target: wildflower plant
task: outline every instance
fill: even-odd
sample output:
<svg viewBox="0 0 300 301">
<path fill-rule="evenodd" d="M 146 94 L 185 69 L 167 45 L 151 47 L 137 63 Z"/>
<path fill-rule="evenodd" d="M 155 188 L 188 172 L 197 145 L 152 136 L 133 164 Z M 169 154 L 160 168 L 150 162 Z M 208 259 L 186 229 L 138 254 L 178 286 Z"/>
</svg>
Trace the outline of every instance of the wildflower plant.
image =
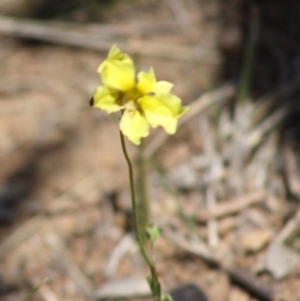
<svg viewBox="0 0 300 301">
<path fill-rule="evenodd" d="M 143 229 L 144 225 L 139 219 L 136 200 L 134 180 L 132 164 L 127 151 L 124 136 L 136 145 L 141 145 L 141 139 L 147 137 L 150 131 L 150 127 L 155 128 L 159 126 L 163 127 L 168 134 L 175 134 L 177 127 L 177 121 L 189 108 L 181 105 L 181 99 L 170 92 L 174 84 L 164 81 L 157 81 L 154 71 L 151 67 L 148 72 L 139 72 L 136 78 L 134 63 L 128 54 L 124 53 L 115 45 L 113 44 L 106 60 L 100 64 L 97 71 L 100 75 L 103 85 L 98 86 L 91 100 L 91 105 L 95 108 L 102 109 L 108 113 L 121 112 L 120 126 L 120 137 L 123 152 L 128 165 L 132 205 L 133 218 L 137 241 L 139 245 L 142 255 L 150 270 L 150 274 L 147 278 L 151 291 L 155 301 L 163 301 L 170 300 L 170 296 L 161 292 L 161 288 L 155 266 L 153 260 L 146 250 L 145 242 L 143 238 L 143 233 L 146 232 L 149 239 L 152 243 L 156 239 L 159 234 L 157 227 L 147 227 L 147 229 Z"/>
<path fill-rule="evenodd" d="M 184 114 L 188 108 L 181 106 L 181 99 L 170 92 L 174 85 L 166 81 L 156 81 L 154 70 L 152 68 L 147 72 L 142 72 L 138 73 L 136 82 L 135 75 L 135 70 L 133 62 L 127 54 L 121 52 L 115 44 L 111 49 L 106 60 L 98 67 L 98 73 L 100 73 L 103 85 L 98 87 L 93 97 L 93 107 L 102 109 L 108 113 L 112 113 L 118 111 L 122 111 L 122 117 L 120 123 L 120 131 L 132 142 L 137 145 L 141 144 L 141 139 L 149 135 L 149 126 L 153 127 L 162 126 L 168 134 L 174 134 L 176 130 L 178 118 Z"/>
</svg>

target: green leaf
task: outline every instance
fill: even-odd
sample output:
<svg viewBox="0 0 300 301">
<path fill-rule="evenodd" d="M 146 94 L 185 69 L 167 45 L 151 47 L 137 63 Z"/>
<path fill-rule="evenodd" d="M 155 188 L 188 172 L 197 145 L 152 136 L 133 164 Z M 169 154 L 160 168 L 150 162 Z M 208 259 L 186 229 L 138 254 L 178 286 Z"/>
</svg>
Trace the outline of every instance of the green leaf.
<svg viewBox="0 0 300 301">
<path fill-rule="evenodd" d="M 153 226 L 151 226 L 146 228 L 146 232 L 147 238 L 151 240 L 151 242 L 153 242 L 160 236 L 160 232 L 159 228 L 155 225 Z"/>
<path fill-rule="evenodd" d="M 48 279 L 44 279 L 46 280 L 43 280 L 40 284 L 35 287 L 24 297 L 19 301 L 29 301 L 29 299 L 35 295 L 42 285 L 48 281 Z"/>
<path fill-rule="evenodd" d="M 169 294 L 163 294 L 162 297 L 162 301 L 174 301 L 171 295 Z"/>
</svg>

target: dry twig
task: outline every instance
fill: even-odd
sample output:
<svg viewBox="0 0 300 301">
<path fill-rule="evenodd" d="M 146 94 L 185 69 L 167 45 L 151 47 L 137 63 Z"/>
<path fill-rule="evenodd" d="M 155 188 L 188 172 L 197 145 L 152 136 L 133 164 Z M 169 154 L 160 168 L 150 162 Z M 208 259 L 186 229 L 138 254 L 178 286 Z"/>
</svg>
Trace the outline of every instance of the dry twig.
<svg viewBox="0 0 300 301">
<path fill-rule="evenodd" d="M 20 38 L 26 38 L 72 46 L 96 50 L 108 51 L 113 44 L 117 44 L 124 52 L 135 53 L 146 56 L 168 59 L 183 60 L 198 60 L 204 57 L 213 50 L 196 47 L 192 47 L 176 44 L 164 44 L 156 42 L 137 39 L 127 39 L 127 41 L 114 36 L 102 36 L 98 33 L 88 33 L 78 29 L 78 24 L 71 29 L 69 28 L 55 27 L 43 22 L 36 22 L 24 19 L 20 19 L 2 16 L 0 16 L 0 33 Z M 212 45 L 207 48 L 213 47 Z"/>
<path fill-rule="evenodd" d="M 225 263 L 222 262 L 214 256 L 204 242 L 199 241 L 195 241 L 189 240 L 175 232 L 170 230 L 165 226 L 163 230 L 163 233 L 165 237 L 177 246 L 187 251 L 200 257 L 209 263 L 214 265 L 220 268 L 228 274 L 232 280 L 246 291 L 257 298 L 258 300 L 265 301 L 274 301 L 275 292 L 271 288 L 264 284 L 252 275 L 245 271 L 241 269 L 233 267 L 227 267 Z"/>
<path fill-rule="evenodd" d="M 186 29 L 186 26 L 191 25 L 191 24 L 188 12 L 186 9 L 184 4 L 182 0 L 165 0 L 168 5 L 172 11 L 176 20 L 176 21 L 178 24 L 179 25 Z"/>
<path fill-rule="evenodd" d="M 17 229 L 4 240 L 0 243 L 0 259 L 4 258 L 8 255 L 12 253 L 18 246 L 22 244 L 30 237 L 40 231 L 42 231 L 46 225 L 43 219 L 44 218 L 42 218 L 38 216 L 33 218 L 26 222 Z"/>
<path fill-rule="evenodd" d="M 233 200 L 229 201 L 225 201 L 214 206 L 200 211 L 196 217 L 199 222 L 205 222 L 210 219 L 212 218 L 216 218 L 235 213 L 242 210 L 247 207 L 263 201 L 265 195 L 265 191 L 256 191 L 237 198 Z"/>
<path fill-rule="evenodd" d="M 190 110 L 180 119 L 178 123 L 178 127 L 182 126 L 182 125 L 204 111 L 211 106 L 215 104 L 226 100 L 234 96 L 235 91 L 235 87 L 231 84 L 226 84 L 218 89 L 211 92 L 205 93 L 195 100 L 194 100 L 190 106 Z M 145 157 L 150 158 L 160 147 L 167 139 L 170 136 L 163 131 L 161 129 L 156 135 L 149 143 L 146 147 L 145 152 Z"/>
<path fill-rule="evenodd" d="M 129 248 L 134 244 L 134 240 L 131 234 L 126 234 L 117 245 L 114 250 L 113 249 L 109 258 L 104 272 L 105 276 L 110 277 L 112 277 L 115 272 L 118 265 L 121 259 Z"/>
</svg>

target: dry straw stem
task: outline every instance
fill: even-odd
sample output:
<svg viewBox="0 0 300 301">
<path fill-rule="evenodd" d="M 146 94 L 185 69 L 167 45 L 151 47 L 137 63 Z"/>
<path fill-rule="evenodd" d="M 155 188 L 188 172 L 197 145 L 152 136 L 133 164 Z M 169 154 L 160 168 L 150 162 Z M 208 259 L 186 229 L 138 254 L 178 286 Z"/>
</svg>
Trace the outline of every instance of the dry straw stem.
<svg viewBox="0 0 300 301">
<path fill-rule="evenodd" d="M 112 250 L 109 258 L 108 258 L 106 267 L 104 271 L 104 275 L 109 278 L 113 277 L 121 260 L 128 250 L 134 245 L 135 241 L 132 235 L 133 234 L 125 234 L 121 239 L 114 249 Z"/>
<path fill-rule="evenodd" d="M 203 142 L 203 144 L 205 155 L 211 163 L 209 167 L 209 172 L 208 170 L 209 176 L 207 177 L 211 180 L 211 184 L 206 189 L 206 194 L 205 198 L 207 203 L 207 208 L 214 208 L 217 203 L 216 182 L 212 179 L 216 179 L 215 171 L 218 170 L 219 162 L 215 142 L 215 136 L 212 129 L 209 124 L 209 120 L 208 120 L 207 116 L 202 116 L 204 117 L 200 118 L 199 127 L 201 135 Z M 207 226 L 208 232 L 208 238 L 209 246 L 215 248 L 219 245 L 218 221 L 213 217 L 208 220 Z"/>
<path fill-rule="evenodd" d="M 229 201 L 224 201 L 221 203 L 214 206 L 200 211 L 196 218 L 200 222 L 205 222 L 212 218 L 217 218 L 236 213 L 244 209 L 249 206 L 259 203 L 263 201 L 266 194 L 267 193 L 263 190 L 259 191 L 257 191 L 241 196 Z"/>
<path fill-rule="evenodd" d="M 66 248 L 64 243 L 60 237 L 50 230 L 47 234 L 42 237 L 47 245 L 51 251 L 50 252 L 50 258 L 53 262 L 58 264 L 61 269 L 61 271 L 70 277 L 74 283 L 77 291 L 79 295 L 88 295 L 92 289 L 92 285 L 90 281 L 73 260 Z"/>
<path fill-rule="evenodd" d="M 284 160 L 285 164 L 284 165 L 285 169 L 284 171 L 285 173 L 285 177 L 287 181 L 287 185 L 289 190 L 293 195 L 295 197 L 299 199 L 300 197 L 300 185 L 299 172 L 299 168 L 296 155 L 291 149 L 291 148 L 285 145 L 283 151 Z"/>
<path fill-rule="evenodd" d="M 81 294 L 86 294 L 90 292 L 91 288 L 91 284 L 72 259 L 65 247 L 63 240 L 53 232 L 59 233 L 59 228 L 56 229 L 56 223 L 52 219 L 41 216 L 37 216 L 29 220 L 20 226 L 2 242 L 0 244 L 0 260 L 8 259 L 13 254 L 17 252 L 19 259 L 23 256 L 27 257 L 26 253 L 30 255 L 34 260 L 33 265 L 44 264 L 46 260 L 58 264 L 62 271 L 70 276 Z M 40 292 L 49 295 L 46 291 L 46 289 Z M 37 282 L 33 282 L 32 285 L 35 286 Z M 28 262 L 29 267 L 31 264 L 30 260 Z"/>
<path fill-rule="evenodd" d="M 56 296 L 56 294 L 55 296 L 51 290 L 52 295 L 51 293 L 50 295 L 48 291 L 48 294 L 44 295 L 41 292 L 44 287 L 45 289 L 46 283 L 48 280 L 48 278 L 46 278 L 40 283 L 36 285 L 35 286 L 29 294 L 20 300 L 21 301 L 27 301 L 31 299 L 36 293 L 40 293 L 43 296 L 44 300 L 48 301 L 49 300 L 54 301 L 58 300 Z"/>
<path fill-rule="evenodd" d="M 263 138 L 266 134 L 274 129 L 277 125 L 281 123 L 288 113 L 289 109 L 287 105 L 284 105 L 280 107 L 271 114 L 267 113 L 270 109 L 272 103 L 274 103 L 274 100 L 281 99 L 287 99 L 293 95 L 300 86 L 300 76 L 290 83 L 279 88 L 256 100 L 257 105 L 254 112 L 253 116 L 254 122 L 258 124 L 246 137 L 244 142 L 246 146 L 250 149 L 255 147 L 261 142 Z M 262 120 L 259 125 L 259 120 Z"/>
<path fill-rule="evenodd" d="M 163 231 L 163 235 L 175 245 L 189 252 L 199 256 L 206 261 L 210 263 L 216 263 L 216 261 L 213 256 L 209 249 L 204 242 L 203 242 L 199 240 L 195 241 L 196 240 L 189 240 L 182 235 L 181 235 L 166 225 L 167 226 L 163 226 L 162 233 Z"/>
<path fill-rule="evenodd" d="M 26 241 L 32 236 L 40 231 L 41 231 L 46 227 L 46 223 L 45 223 L 43 218 L 41 217 L 34 217 L 26 222 L 21 226 L 17 229 L 4 240 L 0 243 L 0 259 L 4 258 L 10 254 L 17 248 Z"/>
<path fill-rule="evenodd" d="M 219 244 L 219 239 L 220 241 L 218 227 L 218 223 L 217 219 L 213 216 L 208 221 L 207 227 L 208 229 L 208 238 L 209 246 L 212 248 L 216 248 Z M 212 188 L 214 187 L 209 187 L 208 186 L 206 195 L 207 205 L 209 209 L 213 209 L 217 206 L 215 189 Z"/>
<path fill-rule="evenodd" d="M 257 99 L 256 102 L 259 106 L 257 107 L 257 111 L 262 113 L 262 118 L 265 114 L 265 110 L 261 110 L 261 106 L 267 105 L 274 100 L 290 97 L 298 88 L 300 84 L 300 77 L 297 77 L 292 81 L 285 85 L 279 87 L 275 89 L 263 96 Z"/>
<path fill-rule="evenodd" d="M 278 241 L 283 242 L 285 242 L 294 237 L 296 236 L 294 235 L 299 235 L 300 219 L 300 210 L 298 210 L 294 217 L 287 222 L 287 223 L 280 232 L 275 239 Z"/>
<path fill-rule="evenodd" d="M 89 198 L 93 193 L 98 191 L 101 186 L 102 179 L 103 175 L 98 169 L 83 178 L 70 187 L 63 193 L 55 199 L 48 205 L 46 210 L 48 214 L 55 214 L 60 213 L 67 210 L 70 210 L 70 207 L 78 206 L 82 205 L 82 201 L 83 199 L 86 205 L 92 205 L 98 202 L 97 196 L 96 198 Z M 76 199 L 79 201 L 74 204 L 74 199 Z"/>
<path fill-rule="evenodd" d="M 245 146 L 246 146 L 250 149 L 253 148 L 259 144 L 262 140 L 265 135 L 276 127 L 284 118 L 287 114 L 288 112 L 288 108 L 286 107 L 282 107 L 277 110 L 269 116 L 265 118 L 265 120 L 248 134 L 244 142 Z"/>
<path fill-rule="evenodd" d="M 202 95 L 191 103 L 189 111 L 179 119 L 178 124 L 178 128 L 199 114 L 202 113 L 211 106 L 226 100 L 234 96 L 235 92 L 235 87 L 231 84 L 225 84 L 225 85 L 213 91 L 206 93 Z M 155 136 L 148 144 L 145 149 L 145 158 L 151 158 L 154 154 L 168 138 L 170 136 L 162 130 L 160 130 Z"/>
<path fill-rule="evenodd" d="M 79 47 L 96 50 L 108 51 L 111 47 L 112 44 L 117 44 L 123 51 L 150 57 L 154 57 L 167 59 L 184 60 L 198 60 L 210 54 L 215 45 L 207 45 L 206 48 L 200 46 L 194 47 L 187 46 L 176 44 L 169 44 L 130 38 L 122 38 L 110 35 L 104 36 L 99 33 L 101 28 L 99 25 L 99 29 L 95 30 L 95 27 L 91 27 L 83 25 L 82 26 L 69 24 L 68 26 L 54 26 L 54 23 L 46 23 L 14 18 L 10 17 L 0 16 L 0 33 L 21 38 L 28 38 L 43 41 Z M 103 32 L 108 31 L 107 26 L 105 31 L 102 27 Z"/>
<path fill-rule="evenodd" d="M 59 301 L 60 299 L 55 293 L 48 285 L 44 284 L 38 289 L 39 296 L 40 295 L 41 296 L 43 300 L 48 301 Z"/>
<path fill-rule="evenodd" d="M 211 264 L 220 268 L 229 275 L 230 278 L 242 288 L 246 291 L 250 293 L 254 296 L 259 300 L 266 301 L 273 301 L 275 293 L 271 288 L 265 285 L 260 281 L 256 278 L 247 272 L 241 269 L 233 267 L 227 266 L 225 262 L 216 258 L 211 251 L 204 242 L 199 240 L 189 239 L 182 235 L 172 230 L 168 226 L 164 226 L 163 231 L 164 236 L 175 245 L 180 248 L 186 251 L 196 255 L 200 257 L 204 260 Z"/>
<path fill-rule="evenodd" d="M 173 13 L 175 19 L 178 24 L 179 25 L 183 27 L 183 29 L 187 29 L 187 26 L 191 26 L 192 24 L 187 10 L 182 0 L 165 0 L 165 1 L 169 6 Z"/>
<path fill-rule="evenodd" d="M 165 0 L 165 1 L 170 8 L 174 16 L 174 18 L 179 28 L 182 32 L 185 38 L 186 38 L 191 42 L 195 42 L 199 41 L 198 30 L 197 30 L 199 25 L 197 24 L 197 20 L 192 20 L 188 10 L 187 7 L 187 1 L 179 0 Z"/>
<path fill-rule="evenodd" d="M 287 107 L 284 105 L 279 108 L 271 114 L 269 113 L 276 100 L 283 99 L 287 99 L 291 97 L 295 93 L 299 87 L 300 83 L 300 76 L 293 81 L 283 86 L 277 88 L 263 96 L 259 98 L 255 101 L 256 104 L 252 119 L 252 124 L 259 124 L 255 130 L 251 133 L 247 139 L 247 144 L 253 146 L 260 141 L 261 137 L 268 131 L 280 122 L 287 112 Z M 270 116 L 266 118 L 269 114 Z"/>
</svg>

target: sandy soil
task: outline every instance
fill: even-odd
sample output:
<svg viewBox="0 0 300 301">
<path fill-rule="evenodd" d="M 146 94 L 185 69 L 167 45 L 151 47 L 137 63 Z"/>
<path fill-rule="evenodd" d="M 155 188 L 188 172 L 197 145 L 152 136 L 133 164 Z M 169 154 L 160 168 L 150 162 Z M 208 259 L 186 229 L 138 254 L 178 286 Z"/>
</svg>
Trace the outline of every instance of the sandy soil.
<svg viewBox="0 0 300 301">
<path fill-rule="evenodd" d="M 117 116 L 111 116 L 89 107 L 89 100 L 100 81 L 95 69 L 106 57 L 107 51 L 96 51 L 52 44 L 24 42 L 2 35 L 0 51 L 1 70 L 0 81 L 0 198 L 0 261 L 0 296 L 3 301 L 19 300 L 32 288 L 47 280 L 30 300 L 65 300 L 80 301 L 95 300 L 89 294 L 110 280 L 133 277 L 144 278 L 148 273 L 131 234 L 130 203 L 126 163 L 120 146 Z M 163 287 L 167 291 L 184 283 L 192 282 L 200 286 L 211 301 L 245 301 L 264 300 L 250 296 L 248 291 L 231 282 L 225 267 L 240 267 L 287 301 L 298 300 L 300 296 L 299 264 L 279 281 L 259 267 L 271 243 L 299 206 L 289 201 L 285 189 L 285 182 L 271 164 L 264 168 L 262 156 L 260 170 L 267 170 L 263 184 L 257 184 L 256 170 L 242 166 L 234 181 L 228 180 L 229 171 L 221 172 L 216 183 L 206 184 L 208 173 L 202 174 L 201 159 L 216 161 L 207 156 L 212 148 L 221 159 L 226 149 L 226 139 L 218 154 L 218 140 L 206 137 L 216 136 L 229 115 L 221 114 L 223 107 L 213 106 L 204 116 L 199 114 L 187 121 L 176 134 L 157 147 L 155 154 L 151 156 L 164 171 L 162 176 L 152 161 L 148 165 L 148 191 L 150 196 L 151 220 L 166 230 L 155 245 L 155 259 Z M 165 32 L 157 30 L 141 36 L 125 37 L 129 41 L 139 40 L 151 43 L 191 47 L 198 44 L 204 55 L 199 59 L 163 59 L 149 55 L 137 54 L 139 69 L 146 70 L 153 66 L 158 79 L 174 82 L 174 92 L 183 99 L 184 104 L 192 104 L 200 96 L 227 84 L 223 77 L 224 57 L 218 47 L 223 30 L 222 23 L 218 18 L 220 8 L 215 0 L 200 7 L 196 1 L 173 1 L 184 4 L 185 10 L 170 6 L 167 1 L 150 1 L 117 4 L 101 14 L 103 23 L 115 25 L 153 26 L 168 21 L 172 26 Z M 177 200 L 185 214 L 197 216 L 210 198 L 210 187 L 214 187 L 218 200 L 222 203 L 263 189 L 265 193 L 262 201 L 240 209 L 234 213 L 210 222 L 190 224 L 179 216 Z M 224 266 L 220 268 L 210 264 L 201 256 L 193 254 L 190 244 L 178 246 L 166 233 L 170 229 L 180 238 L 205 244 Z M 271 151 L 266 156 L 276 159 L 276 148 L 271 140 L 264 148 Z M 146 149 L 161 131 L 155 131 L 145 140 Z M 178 166 L 195 167 L 196 172 L 192 175 L 185 169 L 176 173 Z M 136 157 L 139 149 L 127 143 L 132 157 Z M 123 254 L 117 260 L 113 255 L 117 249 Z M 299 243 L 296 238 L 293 246 L 296 251 Z M 174 173 L 179 174 L 179 183 L 174 178 Z M 239 176 L 243 183 L 236 186 Z M 227 113 L 234 104 L 230 101 Z M 180 184 L 184 178 L 188 184 Z M 209 143 L 217 143 L 210 148 Z M 213 120 L 217 113 L 218 121 Z"/>
</svg>

